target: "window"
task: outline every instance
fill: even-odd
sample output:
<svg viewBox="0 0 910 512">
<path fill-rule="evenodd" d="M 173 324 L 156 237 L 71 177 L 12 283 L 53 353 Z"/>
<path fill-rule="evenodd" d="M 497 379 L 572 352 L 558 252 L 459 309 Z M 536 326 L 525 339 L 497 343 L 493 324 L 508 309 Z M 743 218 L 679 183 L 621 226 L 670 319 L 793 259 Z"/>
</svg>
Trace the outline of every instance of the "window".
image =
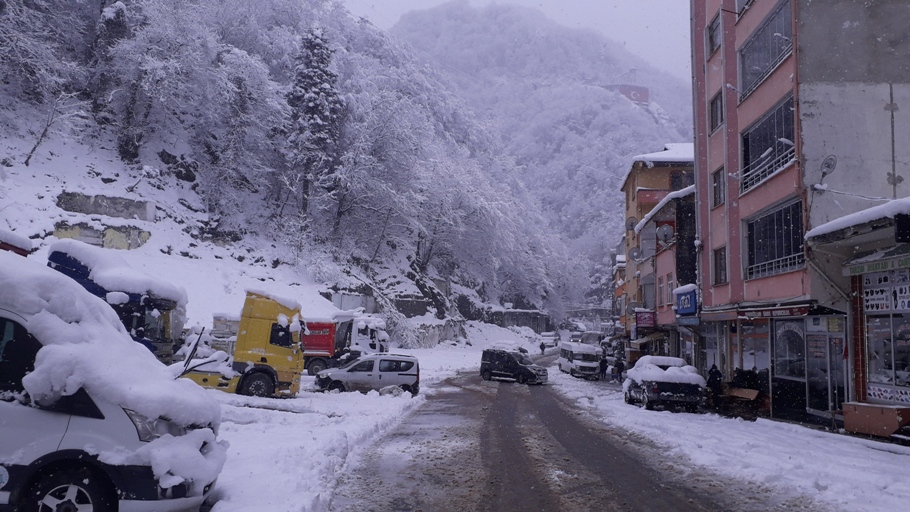
<svg viewBox="0 0 910 512">
<path fill-rule="evenodd" d="M 725 169 L 722 167 L 713 173 L 711 178 L 712 198 L 712 208 L 724 204 L 725 200 L 725 189 L 726 185 L 725 174 Z"/>
<path fill-rule="evenodd" d="M 707 40 L 707 51 L 708 57 L 712 56 L 715 51 L 720 48 L 722 35 L 721 30 L 720 16 L 719 12 L 710 23 L 707 28 L 707 32 L 706 36 Z"/>
<path fill-rule="evenodd" d="M 380 360 L 379 369 L 380 372 L 403 372 L 408 370 L 412 368 L 414 363 L 412 361 L 392 360 L 384 360 Z"/>
<path fill-rule="evenodd" d="M 774 365 L 774 373 L 776 377 L 804 380 L 806 376 L 806 357 L 804 325 L 803 321 L 785 320 L 787 321 L 776 321 L 774 326 L 775 334 L 773 359 Z"/>
<path fill-rule="evenodd" d="M 722 91 L 716 94 L 710 101 L 710 131 L 713 132 L 723 124 L 724 120 L 723 95 Z"/>
<path fill-rule="evenodd" d="M 0 318 L 0 395 L 4 392 L 23 393 L 24 389 L 22 382 L 24 376 L 34 370 L 34 362 L 41 345 L 37 340 L 28 333 L 24 327 L 15 322 Z M 1 396 L 0 399 L 10 400 L 14 398 Z"/>
<path fill-rule="evenodd" d="M 736 0 L 736 11 L 738 15 L 742 15 L 742 14 L 747 7 L 751 4 L 753 0 Z"/>
<path fill-rule="evenodd" d="M 904 386 L 910 386 L 910 313 L 868 317 L 866 326 L 868 349 L 868 379 L 870 383 Z"/>
<path fill-rule="evenodd" d="M 747 191 L 769 176 L 788 165 L 795 158 L 794 137 L 794 103 L 792 95 L 767 114 L 741 135 L 742 143 L 742 164 L 740 188 L 741 192 Z"/>
<path fill-rule="evenodd" d="M 787 272 L 804 266 L 802 213 L 801 202 L 797 201 L 781 207 L 747 222 L 747 236 L 748 254 L 747 279 L 763 277 Z"/>
<path fill-rule="evenodd" d="M 673 291 L 675 288 L 674 284 L 673 273 L 668 273 L 666 281 L 667 283 L 667 287 L 666 304 L 673 304 L 674 300 L 674 296 Z"/>
<path fill-rule="evenodd" d="M 670 186 L 671 190 L 679 190 L 694 184 L 694 173 L 691 171 L 675 171 L 670 174 Z"/>
<path fill-rule="evenodd" d="M 369 372 L 373 370 L 374 364 L 374 360 L 370 359 L 358 363 L 352 367 L 349 371 L 352 372 Z"/>
<path fill-rule="evenodd" d="M 741 99 L 753 91 L 792 51 L 792 12 L 789 0 L 785 0 L 752 35 L 739 51 L 741 76 Z"/>
<path fill-rule="evenodd" d="M 289 326 L 283 326 L 277 323 L 273 323 L 271 327 L 271 332 L 269 342 L 270 344 L 282 347 L 292 347 L 293 341 Z"/>
<path fill-rule="evenodd" d="M 727 283 L 728 277 L 727 277 L 726 254 L 726 247 L 721 247 L 713 251 L 713 268 L 714 272 L 713 277 L 713 284 L 723 284 Z"/>
<path fill-rule="evenodd" d="M 664 296 L 664 284 L 663 277 L 658 277 L 657 283 L 657 297 L 656 304 L 659 305 L 661 304 Z"/>
</svg>

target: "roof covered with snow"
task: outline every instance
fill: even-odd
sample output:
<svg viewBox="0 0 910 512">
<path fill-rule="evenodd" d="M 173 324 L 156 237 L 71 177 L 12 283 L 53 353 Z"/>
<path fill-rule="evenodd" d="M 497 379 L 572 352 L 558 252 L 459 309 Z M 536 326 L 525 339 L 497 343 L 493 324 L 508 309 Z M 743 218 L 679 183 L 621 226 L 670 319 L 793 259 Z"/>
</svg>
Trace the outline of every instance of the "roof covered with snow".
<svg viewBox="0 0 910 512">
<path fill-rule="evenodd" d="M 816 227 L 808 231 L 805 236 L 807 240 L 836 232 L 837 231 L 860 225 L 880 219 L 887 218 L 893 218 L 899 214 L 910 214 L 910 198 L 900 198 L 848 215 L 839 218 Z"/>
<path fill-rule="evenodd" d="M 687 164 L 692 164 L 694 161 L 694 143 L 666 143 L 663 150 L 657 152 L 638 155 L 632 158 L 632 163 L 626 173 L 621 182 L 620 189 L 624 188 L 627 180 L 636 164 L 640 162 L 647 167 L 653 167 L 657 164 L 668 164 L 672 163 Z"/>
<path fill-rule="evenodd" d="M 682 189 L 669 193 L 653 208 L 647 213 L 639 223 L 635 226 L 634 231 L 637 236 L 640 232 L 650 220 L 666 206 L 670 201 L 695 194 L 695 186 L 694 184 Z"/>
</svg>

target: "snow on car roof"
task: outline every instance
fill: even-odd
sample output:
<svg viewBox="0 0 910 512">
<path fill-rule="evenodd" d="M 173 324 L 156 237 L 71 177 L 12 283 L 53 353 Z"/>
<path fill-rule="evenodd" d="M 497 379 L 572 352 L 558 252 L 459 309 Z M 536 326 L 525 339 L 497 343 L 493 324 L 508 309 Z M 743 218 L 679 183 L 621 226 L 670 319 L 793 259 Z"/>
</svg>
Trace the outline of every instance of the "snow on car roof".
<svg viewBox="0 0 910 512">
<path fill-rule="evenodd" d="M 150 276 L 132 268 L 126 260 L 119 255 L 117 250 L 100 248 L 72 239 L 66 239 L 57 241 L 50 245 L 49 253 L 58 252 L 64 253 L 74 258 L 84 265 L 89 269 L 91 280 L 108 291 L 116 291 L 140 294 L 147 294 L 160 298 L 172 300 L 179 304 L 187 304 L 187 295 L 184 288 L 172 284 L 160 278 Z"/>
<path fill-rule="evenodd" d="M 687 364 L 684 359 L 676 357 L 666 356 L 660 356 L 646 355 L 639 358 L 636 362 L 635 366 L 649 364 L 660 366 L 675 366 L 679 367 L 684 366 Z"/>
<path fill-rule="evenodd" d="M 0 298 L 0 308 L 14 312 L 25 319 L 28 330 L 44 345 L 38 352 L 34 370 L 23 379 L 24 388 L 34 398 L 39 399 L 72 394 L 84 387 L 90 395 L 133 410 L 150 418 L 165 417 L 182 425 L 211 424 L 216 428 L 220 422 L 220 405 L 205 394 L 204 390 L 188 379 L 175 379 L 171 372 L 144 346 L 132 340 L 111 307 L 101 299 L 89 293 L 74 280 L 38 262 L 12 253 L 0 251 L 0 280 L 4 285 Z"/>
</svg>

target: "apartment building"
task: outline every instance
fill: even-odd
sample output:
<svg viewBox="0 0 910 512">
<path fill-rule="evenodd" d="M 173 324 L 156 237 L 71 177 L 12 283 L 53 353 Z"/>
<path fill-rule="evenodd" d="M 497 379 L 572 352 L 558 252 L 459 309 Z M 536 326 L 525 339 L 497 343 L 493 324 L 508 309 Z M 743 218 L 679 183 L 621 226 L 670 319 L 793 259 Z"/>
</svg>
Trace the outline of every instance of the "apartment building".
<svg viewBox="0 0 910 512">
<path fill-rule="evenodd" d="M 768 398 L 764 408 L 770 416 L 809 421 L 836 421 L 843 418 L 843 402 L 858 399 L 854 376 L 855 362 L 850 284 L 841 275 L 837 260 L 810 250 L 804 239 L 808 230 L 893 198 L 907 196 L 908 184 L 900 174 L 908 174 L 908 125 L 900 122 L 900 103 L 910 108 L 910 67 L 903 65 L 910 50 L 904 1 L 806 0 L 692 0 L 692 8 L 696 186 L 699 248 L 700 337 L 697 348 L 708 366 L 716 363 L 728 380 L 747 371 Z"/>
</svg>

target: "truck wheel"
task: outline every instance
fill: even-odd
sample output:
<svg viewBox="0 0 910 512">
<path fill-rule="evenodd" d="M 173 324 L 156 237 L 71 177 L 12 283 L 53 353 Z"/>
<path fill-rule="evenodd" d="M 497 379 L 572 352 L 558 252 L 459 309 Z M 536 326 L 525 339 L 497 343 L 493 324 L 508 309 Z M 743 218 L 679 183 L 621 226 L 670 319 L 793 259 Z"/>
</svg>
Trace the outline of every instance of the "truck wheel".
<svg viewBox="0 0 910 512">
<path fill-rule="evenodd" d="M 313 376 L 326 369 L 327 365 L 324 360 L 318 359 L 310 362 L 307 367 L 307 371 L 308 375 Z"/>
<path fill-rule="evenodd" d="M 271 378 L 267 375 L 263 373 L 255 373 L 244 377 L 242 385 L 241 394 L 249 396 L 269 397 L 273 395 L 275 387 Z"/>
<path fill-rule="evenodd" d="M 116 509 L 114 497 L 103 480 L 87 468 L 74 468 L 53 471 L 40 477 L 20 500 L 20 509 L 29 512 L 51 512 L 62 510 L 76 512 L 110 512 Z"/>
<path fill-rule="evenodd" d="M 333 390 L 337 390 L 340 392 L 344 392 L 346 391 L 345 387 L 343 383 L 339 381 L 334 381 L 329 385 L 328 389 L 331 391 Z"/>
<path fill-rule="evenodd" d="M 481 374 L 482 379 L 488 381 L 492 379 L 492 374 L 490 370 L 484 370 Z"/>
</svg>

